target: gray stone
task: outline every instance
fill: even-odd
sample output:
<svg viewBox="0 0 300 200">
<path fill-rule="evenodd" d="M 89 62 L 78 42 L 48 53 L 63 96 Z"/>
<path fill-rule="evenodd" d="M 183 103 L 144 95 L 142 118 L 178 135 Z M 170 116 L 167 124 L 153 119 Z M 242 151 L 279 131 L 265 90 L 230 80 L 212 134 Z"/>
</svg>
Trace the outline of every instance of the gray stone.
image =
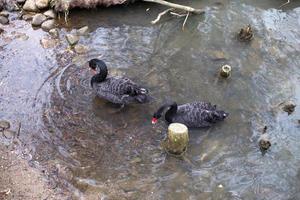
<svg viewBox="0 0 300 200">
<path fill-rule="evenodd" d="M 5 16 L 0 16 L 0 23 L 3 24 L 8 24 L 9 22 L 8 18 L 4 17 Z"/>
<path fill-rule="evenodd" d="M 57 38 L 59 37 L 59 33 L 58 29 L 54 28 L 54 29 L 49 30 L 49 34 L 52 36 L 50 37 Z"/>
<path fill-rule="evenodd" d="M 85 26 L 77 30 L 77 34 L 83 36 L 83 35 L 87 35 L 89 31 L 89 27 L 87 26 Z"/>
<path fill-rule="evenodd" d="M 1 11 L 3 12 L 0 12 L 0 16 L 2 16 L 8 18 L 9 16 L 9 12 L 5 11 Z"/>
<path fill-rule="evenodd" d="M 66 38 L 70 46 L 73 46 L 77 44 L 80 38 L 78 37 L 80 36 L 69 34 L 68 35 L 67 33 Z"/>
<path fill-rule="evenodd" d="M 48 31 L 54 28 L 55 26 L 55 20 L 48 20 L 44 22 L 43 22 L 41 26 L 43 30 Z"/>
<path fill-rule="evenodd" d="M 36 6 L 40 9 L 43 9 L 48 8 L 49 4 L 49 0 L 35 0 L 35 2 Z"/>
<path fill-rule="evenodd" d="M 52 38 L 48 39 L 44 38 L 40 40 L 40 44 L 41 44 L 43 48 L 47 49 L 48 48 L 52 48 L 56 46 L 58 44 L 56 40 L 54 39 L 50 39 Z"/>
<path fill-rule="evenodd" d="M 84 54 L 87 53 L 88 49 L 87 47 L 81 44 L 76 44 L 78 45 L 75 45 L 74 49 L 76 53 L 80 54 Z"/>
<path fill-rule="evenodd" d="M 23 8 L 23 10 L 28 11 L 35 12 L 39 11 L 38 8 L 35 3 L 35 0 L 27 0 L 24 5 Z"/>
<path fill-rule="evenodd" d="M 56 14 L 53 10 L 49 10 L 45 12 L 44 11 L 44 15 L 48 18 L 51 19 L 55 19 L 56 18 Z"/>
<path fill-rule="evenodd" d="M 32 26 L 41 26 L 41 25 L 45 20 L 46 22 L 46 18 L 47 19 L 45 15 L 38 13 L 40 14 L 37 14 L 33 17 L 32 22 Z"/>
</svg>

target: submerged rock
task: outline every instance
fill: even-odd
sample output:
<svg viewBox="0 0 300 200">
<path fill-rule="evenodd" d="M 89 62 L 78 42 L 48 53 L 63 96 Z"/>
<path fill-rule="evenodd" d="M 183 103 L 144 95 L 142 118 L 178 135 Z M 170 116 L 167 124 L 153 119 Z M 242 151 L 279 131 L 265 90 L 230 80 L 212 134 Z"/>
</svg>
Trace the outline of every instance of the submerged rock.
<svg viewBox="0 0 300 200">
<path fill-rule="evenodd" d="M 0 123 L 0 131 L 2 131 L 10 128 L 10 122 L 3 120 L 1 120 Z"/>
<path fill-rule="evenodd" d="M 66 36 L 66 40 L 67 40 L 70 46 L 73 46 L 77 44 L 80 38 L 79 37 L 79 36 L 71 34 L 67 34 Z"/>
<path fill-rule="evenodd" d="M 259 144 L 260 150 L 261 150 L 263 154 L 271 147 L 271 143 L 269 139 L 267 134 L 263 134 L 260 138 L 259 140 Z"/>
<path fill-rule="evenodd" d="M 59 37 L 59 33 L 58 29 L 54 28 L 54 29 L 49 30 L 49 34 L 52 36 L 50 37 L 57 38 Z"/>
<path fill-rule="evenodd" d="M 40 40 L 40 44 L 41 44 L 43 48 L 47 49 L 48 48 L 52 48 L 56 46 L 57 45 L 57 41 L 54 39 L 48 39 L 44 38 Z"/>
<path fill-rule="evenodd" d="M 56 14 L 53 10 L 49 10 L 45 12 L 44 11 L 44 15 L 49 19 L 55 19 L 56 18 Z"/>
<path fill-rule="evenodd" d="M 75 45 L 74 49 L 76 53 L 81 54 L 87 53 L 88 49 L 87 47 L 81 44 L 76 44 L 78 45 Z"/>
<path fill-rule="evenodd" d="M 9 23 L 9 21 L 7 17 L 1 16 L 0 17 L 0 23 L 4 25 Z"/>
<path fill-rule="evenodd" d="M 55 20 L 51 20 L 53 19 L 49 20 L 48 20 L 42 23 L 41 28 L 46 31 L 48 31 L 54 28 L 55 26 Z"/>
<path fill-rule="evenodd" d="M 27 0 L 24 5 L 23 8 L 23 10 L 32 12 L 36 12 L 39 11 L 39 10 L 35 3 L 35 0 Z"/>
<path fill-rule="evenodd" d="M 87 35 L 89 31 L 89 27 L 87 26 L 85 26 L 77 30 L 77 34 L 81 36 Z"/>
<path fill-rule="evenodd" d="M 296 104 L 290 101 L 286 101 L 288 102 L 284 102 L 280 105 L 282 105 L 282 110 L 288 113 L 288 115 L 292 114 L 295 110 Z"/>
<path fill-rule="evenodd" d="M 48 7 L 49 5 L 49 0 L 35 0 L 35 3 L 38 9 L 44 9 Z"/>
<path fill-rule="evenodd" d="M 37 14 L 33 17 L 32 22 L 32 26 L 41 26 L 41 25 L 45 20 L 46 22 L 46 18 L 47 19 L 45 15 L 41 14 Z"/>
<path fill-rule="evenodd" d="M 4 137 L 8 139 L 9 139 L 13 138 L 16 134 L 14 131 L 10 130 L 4 130 L 3 133 Z"/>
</svg>

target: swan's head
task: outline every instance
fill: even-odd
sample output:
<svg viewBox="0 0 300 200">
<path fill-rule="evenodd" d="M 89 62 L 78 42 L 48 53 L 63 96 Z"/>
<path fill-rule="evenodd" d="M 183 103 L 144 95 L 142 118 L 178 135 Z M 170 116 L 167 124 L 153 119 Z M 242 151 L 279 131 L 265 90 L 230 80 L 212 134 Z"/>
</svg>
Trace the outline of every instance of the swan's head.
<svg viewBox="0 0 300 200">
<path fill-rule="evenodd" d="M 90 61 L 89 59 L 89 63 L 88 61 L 90 69 L 95 73 L 97 73 L 97 70 L 99 73 L 99 70 L 103 68 L 107 68 L 105 62 L 101 60 L 97 59 L 91 59 Z"/>
<path fill-rule="evenodd" d="M 224 111 L 218 111 L 214 113 L 214 117 L 218 120 L 224 120 L 227 116 L 228 118 L 229 113 L 228 113 Z"/>
<path fill-rule="evenodd" d="M 156 124 L 157 123 L 159 118 L 161 118 L 162 114 L 157 112 L 155 113 L 154 114 L 152 118 L 152 124 Z"/>
</svg>

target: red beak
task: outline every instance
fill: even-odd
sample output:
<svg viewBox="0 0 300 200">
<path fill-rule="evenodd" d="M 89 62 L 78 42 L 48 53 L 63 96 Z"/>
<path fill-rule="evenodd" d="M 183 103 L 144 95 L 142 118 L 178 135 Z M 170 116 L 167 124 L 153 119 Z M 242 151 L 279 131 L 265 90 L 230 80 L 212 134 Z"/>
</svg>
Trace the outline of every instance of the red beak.
<svg viewBox="0 0 300 200">
<path fill-rule="evenodd" d="M 156 124 L 158 121 L 158 119 L 154 117 L 152 119 L 152 124 Z"/>
</svg>

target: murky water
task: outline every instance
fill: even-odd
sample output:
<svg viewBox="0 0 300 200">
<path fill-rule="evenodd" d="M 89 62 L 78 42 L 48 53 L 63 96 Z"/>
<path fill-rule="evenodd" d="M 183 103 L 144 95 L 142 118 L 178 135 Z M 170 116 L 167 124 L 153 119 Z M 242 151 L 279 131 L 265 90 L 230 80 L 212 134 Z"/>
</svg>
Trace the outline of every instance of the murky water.
<svg viewBox="0 0 300 200">
<path fill-rule="evenodd" d="M 66 43 L 62 42 L 54 48 L 43 49 L 40 40 L 48 36 L 40 30 L 33 30 L 28 23 L 16 20 L 12 24 L 0 38 L 1 64 L 0 118 L 22 123 L 20 139 L 23 143 L 21 149 L 32 164 L 46 169 L 49 174 L 53 174 L 79 198 L 86 199 L 237 199 L 300 199 L 300 137 L 299 132 L 300 106 L 300 75 L 299 71 L 300 59 L 300 2 L 291 3 L 282 11 L 276 9 L 284 2 L 251 0 L 244 4 L 238 1 L 193 2 L 194 7 L 206 7 L 207 13 L 202 16 L 191 16 L 182 32 L 183 19 L 167 19 L 158 25 L 152 26 L 150 22 L 162 8 L 145 4 L 88 11 L 73 11 L 68 25 L 63 24 L 61 39 L 72 28 L 88 25 L 91 29 L 90 35 L 81 39 L 80 43 L 87 45 L 90 50 L 86 55 L 76 55 L 66 51 Z M 209 129 L 191 130 L 189 147 L 184 159 L 175 158 L 164 153 L 160 146 L 167 126 L 162 122 L 157 126 L 152 126 L 150 120 L 155 109 L 166 100 L 173 100 L 182 103 L 200 100 L 213 102 L 230 113 L 230 117 L 225 121 Z M 107 63 L 111 74 L 126 75 L 148 87 L 157 101 L 149 105 L 134 105 L 126 107 L 122 112 L 115 113 L 116 107 L 96 97 L 90 87 L 91 75 L 86 65 L 86 61 L 95 57 L 103 58 Z M 238 42 L 235 37 L 236 32 L 242 27 L 250 23 L 254 27 L 255 39 L 249 44 Z M 258 147 L 258 139 L 265 124 L 272 143 L 271 150 L 263 156 Z M 293 114 L 288 115 L 276 107 L 285 100 L 293 100 L 298 106 Z M 224 64 L 230 64 L 233 68 L 232 78 L 226 80 L 218 79 L 217 70 Z"/>
</svg>

